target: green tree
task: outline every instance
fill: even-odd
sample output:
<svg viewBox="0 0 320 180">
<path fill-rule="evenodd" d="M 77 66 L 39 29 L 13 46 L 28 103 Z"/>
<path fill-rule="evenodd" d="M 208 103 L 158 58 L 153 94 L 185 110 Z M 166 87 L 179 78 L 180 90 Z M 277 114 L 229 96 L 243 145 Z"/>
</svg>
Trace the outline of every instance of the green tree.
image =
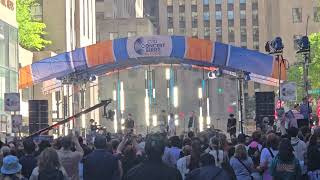
<svg viewBox="0 0 320 180">
<path fill-rule="evenodd" d="M 309 66 L 309 74 L 308 78 L 312 89 L 316 89 L 320 88 L 320 33 L 314 33 L 309 36 L 311 53 L 310 58 L 311 58 L 311 62 Z M 296 82 L 298 87 L 297 90 L 298 95 L 298 99 L 299 101 L 303 97 L 305 92 L 304 88 L 303 73 L 303 57 L 302 55 L 298 55 L 298 63 L 297 63 L 289 68 L 288 73 L 288 80 L 291 81 Z"/>
<path fill-rule="evenodd" d="M 29 50 L 35 51 L 39 51 L 43 49 L 46 45 L 51 44 L 51 41 L 44 39 L 42 36 L 46 34 L 45 30 L 46 26 L 44 23 L 35 21 L 32 18 L 31 11 L 31 7 L 36 4 L 36 0 L 18 0 L 16 1 L 17 11 L 17 20 L 19 28 L 19 42 L 21 46 Z"/>
</svg>

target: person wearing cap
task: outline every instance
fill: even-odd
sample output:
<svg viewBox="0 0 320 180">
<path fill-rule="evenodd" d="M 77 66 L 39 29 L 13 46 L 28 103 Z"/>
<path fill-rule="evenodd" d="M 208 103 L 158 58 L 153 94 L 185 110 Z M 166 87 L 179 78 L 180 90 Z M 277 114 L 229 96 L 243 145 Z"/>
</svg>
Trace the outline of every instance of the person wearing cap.
<svg viewBox="0 0 320 180">
<path fill-rule="evenodd" d="M 182 179 L 181 175 L 177 169 L 168 166 L 162 162 L 162 156 L 164 152 L 165 146 L 164 137 L 160 134 L 149 134 L 146 139 L 145 150 L 147 156 L 147 160 L 128 171 L 128 172 L 124 178 L 124 180 L 182 180 Z"/>
<path fill-rule="evenodd" d="M 23 177 L 20 173 L 22 168 L 22 166 L 19 162 L 18 158 L 16 156 L 8 155 L 3 159 L 3 163 L 1 169 L 1 174 L 0 179 L 6 179 L 8 178 L 18 180 L 27 180 L 27 179 Z"/>
</svg>

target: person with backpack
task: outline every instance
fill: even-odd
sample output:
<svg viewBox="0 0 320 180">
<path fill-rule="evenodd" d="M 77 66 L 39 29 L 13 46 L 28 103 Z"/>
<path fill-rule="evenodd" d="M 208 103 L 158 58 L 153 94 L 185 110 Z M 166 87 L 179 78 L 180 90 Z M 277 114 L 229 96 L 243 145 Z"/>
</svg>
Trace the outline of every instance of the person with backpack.
<svg viewBox="0 0 320 180">
<path fill-rule="evenodd" d="M 273 180 L 300 180 L 301 178 L 301 170 L 299 160 L 295 158 L 293 151 L 294 150 L 291 144 L 290 140 L 285 138 L 281 140 L 279 147 L 279 152 L 272 161 L 269 169 L 270 173 L 273 178 Z"/>
<path fill-rule="evenodd" d="M 270 164 L 272 160 L 278 153 L 278 149 L 279 139 L 277 135 L 273 133 L 271 133 L 267 135 L 266 148 L 263 148 L 260 158 L 260 165 L 259 170 L 260 168 L 262 172 L 263 170 L 263 180 L 272 180 L 272 177 L 268 169 Z"/>
<path fill-rule="evenodd" d="M 226 158 L 225 154 L 224 156 L 224 151 L 220 149 L 220 145 L 219 145 L 220 143 L 219 139 L 220 138 L 214 137 L 210 139 L 210 149 L 209 154 L 210 154 L 214 157 L 215 161 L 215 165 L 218 167 L 222 167 L 222 164 L 223 162 Z"/>
<path fill-rule="evenodd" d="M 187 173 L 186 180 L 230 180 L 230 178 L 227 172 L 221 168 L 215 166 L 215 157 L 208 153 L 203 153 L 200 157 L 200 168 L 195 169 L 188 174 Z"/>
<path fill-rule="evenodd" d="M 65 170 L 61 165 L 58 156 L 57 152 L 52 148 L 46 148 L 40 155 L 38 161 L 38 166 L 33 170 L 29 180 L 69 180 L 68 176 Z"/>
</svg>

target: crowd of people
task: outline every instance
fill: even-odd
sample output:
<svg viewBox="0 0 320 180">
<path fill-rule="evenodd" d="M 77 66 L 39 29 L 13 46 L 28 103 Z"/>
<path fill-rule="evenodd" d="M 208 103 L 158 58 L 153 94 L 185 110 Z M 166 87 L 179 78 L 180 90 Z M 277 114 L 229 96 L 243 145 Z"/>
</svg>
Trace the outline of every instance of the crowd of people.
<svg viewBox="0 0 320 180">
<path fill-rule="evenodd" d="M 261 131 L 256 131 L 250 136 L 240 134 L 235 138 L 229 140 L 225 134 L 218 130 L 210 129 L 196 134 L 191 131 L 183 135 L 168 137 L 166 133 L 149 134 L 145 137 L 128 133 L 126 135 L 118 134 L 104 136 L 98 135 L 94 138 L 94 142 L 86 144 L 82 138 L 71 135 L 59 138 L 51 142 L 45 140 L 36 143 L 31 139 L 1 144 L 1 179 L 60 180 L 78 180 L 82 179 L 87 180 L 171 180 L 234 180 L 284 180 L 305 179 L 316 180 L 320 179 L 320 127 L 312 131 L 308 128 L 299 129 L 291 126 L 285 135 L 279 134 L 272 130 L 265 133 Z"/>
</svg>

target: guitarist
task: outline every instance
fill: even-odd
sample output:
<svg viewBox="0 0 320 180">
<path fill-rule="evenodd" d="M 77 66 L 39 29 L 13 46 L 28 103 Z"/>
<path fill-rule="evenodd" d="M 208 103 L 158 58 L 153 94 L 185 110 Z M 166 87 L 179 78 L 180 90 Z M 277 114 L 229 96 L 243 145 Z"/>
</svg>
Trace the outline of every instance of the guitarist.
<svg viewBox="0 0 320 180">
<path fill-rule="evenodd" d="M 237 121 L 235 117 L 234 119 L 234 114 L 230 114 L 228 119 L 227 126 L 227 131 L 230 135 L 230 137 L 231 139 L 236 138 L 236 127 Z"/>
</svg>

